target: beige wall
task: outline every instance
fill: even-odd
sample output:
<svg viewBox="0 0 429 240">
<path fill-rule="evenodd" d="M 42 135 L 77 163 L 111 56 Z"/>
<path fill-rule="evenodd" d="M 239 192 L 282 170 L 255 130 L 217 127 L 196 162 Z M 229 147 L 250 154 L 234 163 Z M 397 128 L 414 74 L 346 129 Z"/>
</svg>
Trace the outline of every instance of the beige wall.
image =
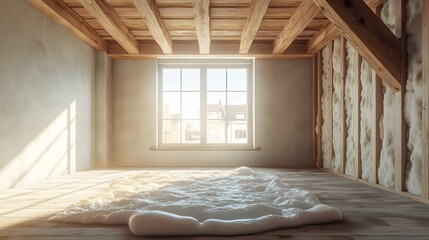
<svg viewBox="0 0 429 240">
<path fill-rule="evenodd" d="M 256 117 L 255 124 L 256 146 L 262 149 L 258 151 L 240 151 L 234 150 L 222 151 L 216 150 L 170 151 L 151 150 L 150 148 L 155 146 L 156 138 L 156 60 L 113 60 L 112 80 L 113 114 L 112 165 L 117 166 L 261 166 L 271 167 L 288 166 L 301 166 L 308 167 L 312 166 L 312 115 L 311 80 L 312 60 L 302 60 L 256 60 L 255 73 L 255 113 Z"/>
<path fill-rule="evenodd" d="M 51 177 L 91 168 L 93 155 L 92 144 L 93 126 L 92 107 L 94 68 L 94 51 L 49 18 L 45 16 L 24 0 L 14 0 L 12 1 L 0 1 L 0 160 L 0 189 L 28 185 Z"/>
</svg>

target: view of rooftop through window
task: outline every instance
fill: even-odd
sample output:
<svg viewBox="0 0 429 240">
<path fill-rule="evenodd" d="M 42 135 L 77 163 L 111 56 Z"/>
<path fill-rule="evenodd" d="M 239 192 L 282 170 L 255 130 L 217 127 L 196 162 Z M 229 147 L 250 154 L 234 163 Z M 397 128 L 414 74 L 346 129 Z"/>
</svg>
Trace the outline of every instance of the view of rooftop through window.
<svg viewBox="0 0 429 240">
<path fill-rule="evenodd" d="M 249 144 L 249 123 L 248 119 L 249 109 L 249 68 L 237 66 L 231 67 L 205 66 L 196 66 L 173 67 L 162 67 L 160 73 L 160 100 L 162 111 L 160 111 L 161 127 L 160 135 L 161 144 L 190 144 L 194 145 Z"/>
</svg>

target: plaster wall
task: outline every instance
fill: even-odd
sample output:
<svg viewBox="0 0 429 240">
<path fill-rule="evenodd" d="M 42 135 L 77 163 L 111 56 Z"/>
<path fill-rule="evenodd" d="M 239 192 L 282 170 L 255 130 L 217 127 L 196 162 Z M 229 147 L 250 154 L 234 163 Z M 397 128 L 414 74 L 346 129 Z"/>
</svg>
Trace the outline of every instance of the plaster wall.
<svg viewBox="0 0 429 240">
<path fill-rule="evenodd" d="M 155 60 L 114 60 L 112 76 L 113 118 L 112 165 L 117 166 L 257 166 L 273 167 L 290 166 L 313 167 L 312 150 L 312 100 L 311 96 L 312 86 L 312 59 L 291 60 L 255 60 L 255 133 L 256 146 L 262 150 L 178 150 L 150 150 L 156 144 L 156 72 L 157 66 Z"/>
<path fill-rule="evenodd" d="M 52 177 L 66 174 L 77 171 L 88 169 L 92 166 L 93 153 L 92 146 L 93 127 L 92 106 L 94 67 L 94 51 L 67 31 L 24 0 L 0 1 L 0 157 L 0 189 L 24 186 Z"/>
</svg>

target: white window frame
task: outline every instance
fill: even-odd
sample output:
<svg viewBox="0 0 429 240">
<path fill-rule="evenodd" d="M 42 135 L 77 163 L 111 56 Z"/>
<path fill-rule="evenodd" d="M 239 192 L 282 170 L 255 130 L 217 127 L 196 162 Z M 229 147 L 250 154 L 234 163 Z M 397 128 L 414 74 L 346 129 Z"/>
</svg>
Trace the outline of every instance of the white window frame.
<svg viewBox="0 0 429 240">
<path fill-rule="evenodd" d="M 163 149 L 220 149 L 244 149 L 255 148 L 254 129 L 254 59 L 170 59 L 158 59 L 157 62 L 157 116 L 156 114 L 157 122 L 156 148 Z M 207 98 L 206 73 L 209 68 L 220 69 L 218 68 L 232 69 L 234 68 L 247 69 L 247 126 L 247 143 L 207 143 Z M 162 80 L 162 70 L 169 68 L 175 69 L 196 68 L 200 68 L 200 120 L 200 143 L 163 143 L 162 134 L 163 134 L 162 123 L 163 119 L 162 112 L 163 95 Z"/>
</svg>

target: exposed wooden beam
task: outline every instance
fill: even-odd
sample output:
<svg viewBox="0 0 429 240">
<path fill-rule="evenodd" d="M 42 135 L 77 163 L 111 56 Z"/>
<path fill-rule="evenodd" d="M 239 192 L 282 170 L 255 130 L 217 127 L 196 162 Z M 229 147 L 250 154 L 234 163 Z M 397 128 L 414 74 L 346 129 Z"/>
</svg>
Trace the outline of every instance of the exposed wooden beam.
<svg viewBox="0 0 429 240">
<path fill-rule="evenodd" d="M 334 24 L 330 23 L 328 23 L 323 27 L 316 33 L 313 36 L 309 41 L 308 44 L 308 48 L 307 52 L 310 53 L 315 53 L 321 50 L 328 43 L 336 38 L 341 35 L 341 30 L 337 28 Z M 372 9 L 374 9 L 378 6 L 382 4 L 385 0 L 365 0 L 366 4 Z"/>
<path fill-rule="evenodd" d="M 157 6 L 155 0 L 134 0 L 133 2 L 139 13 L 143 18 L 148 28 L 154 39 L 158 44 L 162 50 L 165 54 L 170 54 L 173 52 L 173 48 L 171 39 L 162 19 Z"/>
<path fill-rule="evenodd" d="M 98 50 L 107 50 L 108 46 L 107 42 L 103 39 L 91 28 L 87 22 L 70 8 L 62 1 L 52 0 L 27 0 L 32 4 L 47 15 L 53 19 L 58 23 L 73 33 L 77 37 L 86 43 L 90 46 Z"/>
<path fill-rule="evenodd" d="M 362 0 L 345 0 L 341 1 L 335 0 L 313 0 L 322 10 L 322 11 L 329 20 L 341 29 L 344 35 L 368 62 L 370 63 L 377 73 L 388 85 L 397 90 L 401 89 L 401 45 L 399 40 Z"/>
<path fill-rule="evenodd" d="M 289 47 L 296 38 L 307 26 L 312 20 L 320 11 L 317 5 L 316 5 L 311 1 L 302 1 L 302 2 L 295 11 L 289 20 L 285 25 L 283 29 L 276 38 L 273 43 L 273 53 L 282 53 Z"/>
<path fill-rule="evenodd" d="M 319 103 L 317 92 L 318 81 L 317 64 L 317 60 L 318 62 L 317 56 L 314 56 L 312 64 L 312 127 L 313 147 L 313 161 L 315 166 L 319 165 L 318 164 L 318 160 L 317 139 L 317 117 L 318 111 L 317 113 L 318 107 L 318 101 Z"/>
<path fill-rule="evenodd" d="M 320 51 L 324 46 L 338 37 L 341 33 L 341 32 L 334 24 L 330 23 L 329 23 L 324 26 L 316 33 L 314 35 L 309 41 L 308 43 L 308 47 L 307 52 L 310 53 L 314 53 Z"/>
<path fill-rule="evenodd" d="M 422 1 L 422 24 L 423 22 L 422 41 L 423 44 L 422 49 L 423 49 L 422 56 L 422 66 L 424 87 L 423 104 L 423 150 L 424 154 L 423 158 L 422 169 L 423 174 L 422 181 L 422 197 L 427 200 L 429 199 L 429 1 Z"/>
<path fill-rule="evenodd" d="M 211 39 L 210 28 L 210 0 L 193 0 L 193 7 L 197 39 L 198 39 L 199 47 L 200 54 L 210 54 L 210 43 Z"/>
<path fill-rule="evenodd" d="M 241 37 L 240 48 L 239 53 L 247 53 L 258 31 L 263 18 L 267 10 L 271 0 L 253 0 L 249 8 L 249 13 L 248 11 L 247 19 L 245 23 Z M 199 0 L 194 0 L 197 1 Z"/>
<path fill-rule="evenodd" d="M 330 42 L 327 47 L 328 47 L 329 52 L 328 61 L 329 67 L 328 74 L 328 99 L 327 103 L 329 107 L 328 109 L 329 109 L 327 113 L 328 133 L 327 132 L 328 137 L 327 142 L 328 140 L 328 149 L 327 158 L 329 159 L 323 159 L 323 161 L 328 161 L 328 162 L 327 166 L 330 170 L 332 166 L 333 154 L 333 75 L 334 71 L 333 66 L 333 55 L 334 43 Z"/>
<path fill-rule="evenodd" d="M 405 0 L 396 0 L 395 9 L 396 7 L 395 20 L 395 35 L 401 38 L 401 51 L 402 55 L 401 62 L 401 79 L 402 89 L 395 93 L 394 105 L 395 117 L 395 130 L 394 134 L 395 154 L 395 190 L 398 192 L 405 190 L 405 178 L 407 155 L 406 138 L 407 132 L 407 128 L 404 116 L 405 97 L 406 89 L 405 89 L 407 78 L 407 66 L 408 62 L 407 57 L 407 37 L 405 29 L 406 19 L 406 11 Z"/>
<path fill-rule="evenodd" d="M 317 80 L 317 97 L 318 101 L 317 116 L 317 130 L 318 138 L 317 136 L 318 154 L 317 167 L 322 168 L 323 168 L 323 164 L 322 139 L 322 123 L 323 125 L 322 100 L 323 91 L 322 86 L 322 77 L 323 71 L 322 64 L 322 55 L 320 51 L 317 55 L 317 75 L 318 73 Z"/>
<path fill-rule="evenodd" d="M 361 68 L 362 58 L 356 50 L 355 61 L 356 66 L 355 64 L 356 88 L 357 94 L 355 95 L 356 97 L 354 100 L 357 107 L 356 106 L 354 110 L 355 112 L 355 120 L 354 118 L 356 128 L 355 129 L 355 134 L 356 138 L 354 143 L 355 147 L 355 176 L 356 180 L 361 178 L 362 168 L 361 153 L 360 134 L 361 126 L 360 128 L 361 114 L 361 109 L 360 105 L 361 99 L 361 91 L 362 87 L 361 82 Z"/>
<path fill-rule="evenodd" d="M 134 54 L 138 53 L 138 42 L 126 26 L 119 17 L 112 7 L 104 0 L 79 0 L 86 10 L 95 17 L 107 32 L 129 53 L 133 53 Z"/>
<path fill-rule="evenodd" d="M 194 56 L 220 57 L 247 57 L 270 58 L 296 58 L 300 57 L 305 58 L 313 58 L 315 54 L 309 54 L 305 53 L 306 47 L 306 43 L 299 44 L 295 43 L 288 48 L 284 54 L 272 54 L 272 44 L 268 42 L 254 42 L 247 54 L 239 54 L 239 41 L 225 43 L 215 41 L 211 43 L 211 51 L 210 55 L 199 55 L 199 45 L 194 41 L 190 42 L 182 41 L 178 41 L 173 45 L 174 47 L 172 57 L 190 57 Z M 139 43 L 140 54 L 128 54 L 119 44 L 109 44 L 108 55 L 113 58 L 125 58 L 129 59 L 150 58 L 156 58 L 165 55 L 159 45 L 154 42 L 152 43 Z"/>
</svg>

